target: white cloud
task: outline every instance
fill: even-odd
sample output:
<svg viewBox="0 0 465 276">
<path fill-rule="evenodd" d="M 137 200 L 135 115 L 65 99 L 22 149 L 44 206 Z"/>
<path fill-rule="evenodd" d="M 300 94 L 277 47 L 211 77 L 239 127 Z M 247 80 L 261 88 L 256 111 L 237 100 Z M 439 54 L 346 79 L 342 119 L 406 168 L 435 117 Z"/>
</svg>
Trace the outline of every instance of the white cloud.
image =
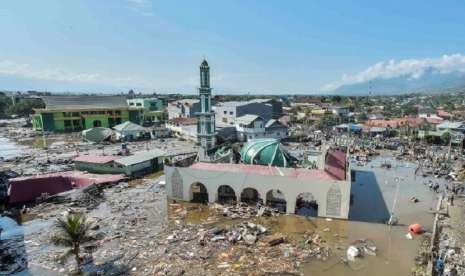
<svg viewBox="0 0 465 276">
<path fill-rule="evenodd" d="M 344 85 L 349 85 L 362 83 L 376 79 L 387 79 L 406 76 L 412 79 L 419 79 L 428 70 L 433 69 L 440 73 L 461 72 L 465 72 L 465 56 L 461 54 L 453 54 L 451 55 L 444 55 L 439 58 L 413 59 L 406 59 L 398 61 L 392 60 L 379 62 L 354 75 L 350 75 L 344 74 L 340 80 L 326 85 L 322 87 L 322 91 L 332 91 Z"/>
<path fill-rule="evenodd" d="M 115 86 L 137 86 L 148 87 L 151 85 L 145 81 L 129 77 L 111 77 L 96 73 L 80 73 L 72 72 L 59 68 L 38 68 L 28 64 L 23 64 L 8 60 L 0 61 L 0 75 L 14 76 L 42 80 L 65 82 L 87 83 L 100 84 Z"/>
<path fill-rule="evenodd" d="M 137 12 L 145 16 L 153 16 L 152 9 L 152 2 L 149 0 L 126 0 L 132 10 Z"/>
</svg>

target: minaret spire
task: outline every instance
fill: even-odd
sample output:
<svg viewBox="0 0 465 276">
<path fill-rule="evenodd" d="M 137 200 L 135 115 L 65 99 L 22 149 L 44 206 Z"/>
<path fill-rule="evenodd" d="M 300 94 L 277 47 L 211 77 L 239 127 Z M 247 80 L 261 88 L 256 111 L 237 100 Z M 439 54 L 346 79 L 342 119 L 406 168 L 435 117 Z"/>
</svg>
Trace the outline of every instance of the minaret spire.
<svg viewBox="0 0 465 276">
<path fill-rule="evenodd" d="M 204 58 L 200 66 L 200 81 L 199 94 L 201 109 L 198 115 L 198 122 L 197 133 L 198 141 L 204 150 L 210 149 L 214 147 L 216 143 L 215 134 L 215 115 L 211 108 L 211 99 L 210 76 L 210 68 L 208 63 L 206 59 Z"/>
</svg>

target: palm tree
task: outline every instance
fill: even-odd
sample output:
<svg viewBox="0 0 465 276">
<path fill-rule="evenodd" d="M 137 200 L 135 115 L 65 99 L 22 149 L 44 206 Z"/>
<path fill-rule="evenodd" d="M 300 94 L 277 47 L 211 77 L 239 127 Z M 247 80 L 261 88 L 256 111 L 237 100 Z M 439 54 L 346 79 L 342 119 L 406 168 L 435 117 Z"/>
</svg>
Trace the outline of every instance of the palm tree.
<svg viewBox="0 0 465 276">
<path fill-rule="evenodd" d="M 70 214 L 65 217 L 57 219 L 56 225 L 59 229 L 59 233 L 52 237 L 52 241 L 55 245 L 59 245 L 69 247 L 69 250 L 60 257 L 60 261 L 64 262 L 68 258 L 72 255 L 74 255 L 76 261 L 77 267 L 77 274 L 81 274 L 81 268 L 80 247 L 82 244 L 91 240 L 91 238 L 88 233 L 89 232 L 90 224 L 86 220 L 85 214 L 76 213 L 78 214 Z"/>
</svg>

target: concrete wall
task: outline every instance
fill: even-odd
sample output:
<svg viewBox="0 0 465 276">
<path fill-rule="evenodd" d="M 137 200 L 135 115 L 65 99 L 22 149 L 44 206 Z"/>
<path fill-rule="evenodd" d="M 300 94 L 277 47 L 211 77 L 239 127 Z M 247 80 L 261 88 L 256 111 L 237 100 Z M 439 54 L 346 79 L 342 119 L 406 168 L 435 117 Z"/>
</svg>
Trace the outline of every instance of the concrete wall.
<svg viewBox="0 0 465 276">
<path fill-rule="evenodd" d="M 234 106 L 223 105 L 219 105 L 215 106 L 215 112 L 217 121 L 226 124 L 234 124 L 237 117 L 249 114 L 257 115 L 263 118 L 265 122 L 282 114 L 282 103 L 277 101 L 270 101 L 270 103 L 253 102 L 242 105 Z"/>
<path fill-rule="evenodd" d="M 215 107 L 215 116 L 217 121 L 224 124 L 234 125 L 236 117 L 236 106 L 222 106 L 220 105 Z"/>
<path fill-rule="evenodd" d="M 114 109 L 116 110 L 110 109 L 104 110 L 73 111 L 63 110 L 63 112 L 44 112 L 33 115 L 33 128 L 36 130 L 41 130 L 43 124 L 44 130 L 61 132 L 68 131 L 79 131 L 85 129 L 94 128 L 94 121 L 100 121 L 102 127 L 111 127 L 109 123 L 110 118 L 113 119 L 113 125 L 117 124 L 116 119 L 119 119 L 120 123 L 124 122 L 129 120 L 129 110 Z M 70 122 L 67 127 L 65 122 Z M 112 111 L 112 115 L 108 113 Z M 115 113 L 119 112 L 119 114 Z"/>
<path fill-rule="evenodd" d="M 159 99 L 155 98 L 136 98 L 134 99 L 129 99 L 127 100 L 128 106 L 132 107 L 143 108 L 147 110 L 153 111 L 162 110 L 163 108 L 163 101 Z"/>
<path fill-rule="evenodd" d="M 253 188 L 257 190 L 261 199 L 266 200 L 266 193 L 273 189 L 279 190 L 284 194 L 286 201 L 286 208 L 288 213 L 294 213 L 296 201 L 299 194 L 306 192 L 311 193 L 318 204 L 318 216 L 347 219 L 349 214 L 351 185 L 350 181 L 327 180 L 319 178 L 311 180 L 304 178 L 300 178 L 285 176 L 274 176 L 251 174 L 240 172 L 214 171 L 203 170 L 190 168 L 172 167 L 165 166 L 166 184 L 166 190 L 168 197 L 180 200 L 188 201 L 192 200 L 192 192 L 191 187 L 193 183 L 200 182 L 205 186 L 209 195 L 209 202 L 215 202 L 218 198 L 218 187 L 222 185 L 228 185 L 235 191 L 236 197 L 239 200 L 242 191 L 246 188 Z M 335 198 L 340 199 L 335 207 Z"/>
<path fill-rule="evenodd" d="M 268 138 L 283 139 L 288 137 L 288 129 L 285 127 L 274 127 L 272 128 L 266 128 L 265 132 L 265 136 Z"/>
<path fill-rule="evenodd" d="M 177 102 L 173 102 L 169 104 L 168 103 L 167 109 L 168 115 L 168 119 L 171 119 L 181 117 L 195 117 L 196 113 L 200 112 L 201 106 L 200 102 L 198 102 L 192 103 L 188 105 L 182 104 L 176 105 Z M 178 101 L 181 102 L 183 101 Z"/>
<path fill-rule="evenodd" d="M 166 124 L 166 127 L 171 130 L 174 134 L 180 137 L 182 137 L 188 140 L 197 141 L 197 125 L 180 125 L 178 126 L 170 124 Z"/>
</svg>

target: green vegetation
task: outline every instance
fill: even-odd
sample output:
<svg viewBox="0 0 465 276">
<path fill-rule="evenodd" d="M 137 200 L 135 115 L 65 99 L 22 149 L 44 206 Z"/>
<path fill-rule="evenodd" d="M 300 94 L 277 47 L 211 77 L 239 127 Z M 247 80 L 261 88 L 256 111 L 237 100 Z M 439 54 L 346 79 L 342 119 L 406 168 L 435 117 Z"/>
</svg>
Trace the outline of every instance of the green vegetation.
<svg viewBox="0 0 465 276">
<path fill-rule="evenodd" d="M 27 116 L 33 113 L 33 109 L 38 108 L 44 108 L 45 106 L 43 102 L 40 98 L 25 98 L 21 99 L 14 105 L 12 99 L 8 96 L 0 92 L 0 118 L 2 118 L 13 115 L 22 116 Z"/>
<path fill-rule="evenodd" d="M 7 112 L 9 108 L 12 104 L 12 102 L 10 98 L 5 95 L 0 94 L 0 118 L 3 118 L 7 116 L 8 114 L 8 112 Z"/>
<path fill-rule="evenodd" d="M 441 140 L 444 145 L 450 144 L 449 143 L 451 138 L 451 134 L 448 132 L 446 132 L 441 135 Z"/>
<path fill-rule="evenodd" d="M 56 245 L 64 246 L 70 249 L 61 256 L 60 261 L 63 262 L 69 257 L 74 256 L 76 263 L 76 268 L 77 274 L 81 274 L 81 268 L 82 260 L 80 254 L 80 248 L 82 244 L 91 240 L 91 238 L 88 233 L 90 228 L 90 224 L 86 220 L 85 215 L 81 214 L 70 214 L 63 218 L 58 218 L 56 225 L 60 232 L 52 237 L 52 242 Z"/>
<path fill-rule="evenodd" d="M 17 104 L 13 105 L 11 105 L 8 109 L 8 114 L 13 115 L 23 116 L 27 116 L 33 113 L 33 109 L 42 108 L 46 107 L 45 106 L 42 100 L 36 99 L 21 99 Z"/>
</svg>

